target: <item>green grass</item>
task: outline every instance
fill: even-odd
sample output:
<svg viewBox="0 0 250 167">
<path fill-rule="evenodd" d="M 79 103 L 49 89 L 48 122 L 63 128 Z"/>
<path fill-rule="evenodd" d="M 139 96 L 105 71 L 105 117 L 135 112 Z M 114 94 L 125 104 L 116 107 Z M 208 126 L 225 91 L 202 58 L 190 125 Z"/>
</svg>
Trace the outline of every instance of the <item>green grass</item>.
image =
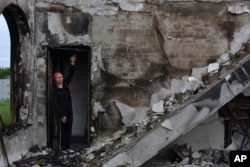
<svg viewBox="0 0 250 167">
<path fill-rule="evenodd" d="M 10 123 L 10 103 L 9 99 L 0 99 L 0 112 L 4 125 L 9 125 Z M 0 122 L 0 127 L 2 127 L 2 125 Z"/>
</svg>

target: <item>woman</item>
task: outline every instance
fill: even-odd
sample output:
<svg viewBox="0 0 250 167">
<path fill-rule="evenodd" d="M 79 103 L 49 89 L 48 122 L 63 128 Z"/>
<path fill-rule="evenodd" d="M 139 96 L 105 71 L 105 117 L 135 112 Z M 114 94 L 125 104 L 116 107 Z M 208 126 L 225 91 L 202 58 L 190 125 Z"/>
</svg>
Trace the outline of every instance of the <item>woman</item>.
<svg viewBox="0 0 250 167">
<path fill-rule="evenodd" d="M 60 151 L 65 150 L 70 148 L 70 144 L 72 132 L 73 115 L 72 106 L 72 101 L 70 91 L 68 87 L 71 81 L 74 74 L 74 67 L 76 59 L 76 55 L 74 53 L 70 58 L 71 63 L 67 77 L 64 80 L 62 73 L 60 72 L 55 72 L 53 76 L 53 82 L 54 80 L 53 89 L 53 106 L 57 122 L 57 138 L 58 148 Z"/>
</svg>

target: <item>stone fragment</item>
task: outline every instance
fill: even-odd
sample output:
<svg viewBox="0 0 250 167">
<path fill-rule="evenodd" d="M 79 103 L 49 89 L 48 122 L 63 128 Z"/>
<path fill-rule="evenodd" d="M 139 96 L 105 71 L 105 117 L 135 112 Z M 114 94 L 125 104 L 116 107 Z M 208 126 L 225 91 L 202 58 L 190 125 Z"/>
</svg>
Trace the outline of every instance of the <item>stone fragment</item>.
<svg viewBox="0 0 250 167">
<path fill-rule="evenodd" d="M 192 71 L 191 76 L 195 77 L 196 78 L 201 81 L 202 81 L 202 76 L 207 73 L 207 71 L 208 67 L 206 66 L 204 67 L 196 68 L 192 68 Z"/>
<path fill-rule="evenodd" d="M 106 111 L 103 107 L 100 102 L 95 102 L 93 108 L 93 114 L 94 118 L 96 118 L 99 112 L 105 112 Z"/>
<path fill-rule="evenodd" d="M 216 62 L 221 64 L 225 64 L 229 62 L 230 60 L 230 58 L 229 53 L 225 53 L 221 55 L 220 55 Z"/>
<path fill-rule="evenodd" d="M 150 6 L 148 4 L 144 3 L 143 4 L 144 0 L 140 1 L 140 0 L 139 1 L 133 0 L 113 0 L 113 2 L 119 3 L 119 5 L 122 10 L 129 11 L 140 11 L 149 12 L 150 10 Z"/>
<path fill-rule="evenodd" d="M 160 101 L 152 106 L 152 111 L 157 112 L 164 112 L 164 102 L 165 101 L 161 100 Z"/>
<path fill-rule="evenodd" d="M 119 102 L 115 102 L 116 105 L 120 111 L 120 112 L 122 116 L 122 121 L 125 125 L 126 126 L 131 126 L 137 123 L 139 123 L 146 119 L 147 117 L 147 112 L 149 108 L 145 107 L 140 107 L 134 108 L 127 105 Z"/>
<path fill-rule="evenodd" d="M 164 100 L 166 98 L 171 96 L 171 91 L 170 90 L 163 87 L 162 87 L 158 93 L 157 92 L 158 97 L 160 100 Z"/>
<path fill-rule="evenodd" d="M 194 152 L 192 155 L 192 158 L 197 159 L 201 157 L 201 156 L 198 152 Z"/>
<path fill-rule="evenodd" d="M 171 92 L 175 94 L 176 93 L 180 93 L 182 88 L 186 85 L 185 84 L 183 81 L 176 79 L 172 79 L 171 82 Z"/>
<path fill-rule="evenodd" d="M 194 77 L 189 77 L 189 76 L 185 79 L 182 80 L 186 83 L 185 84 L 181 90 L 182 93 L 184 93 L 188 91 L 188 90 L 193 92 L 197 90 L 202 84 L 203 86 L 203 83 L 199 80 Z"/>
<path fill-rule="evenodd" d="M 150 106 L 153 106 L 156 102 L 157 104 L 160 100 L 164 100 L 164 99 L 171 96 L 171 90 L 167 89 L 163 87 L 162 87 L 159 92 L 152 94 L 151 99 Z"/>
<path fill-rule="evenodd" d="M 169 119 L 166 120 L 160 125 L 168 129 L 172 130 L 173 128 Z"/>
<path fill-rule="evenodd" d="M 211 73 L 217 73 L 219 69 L 219 63 L 210 63 L 208 66 L 208 71 L 206 72 Z"/>
<path fill-rule="evenodd" d="M 228 12 L 235 14 L 239 14 L 248 13 L 249 15 L 250 12 L 248 8 L 247 7 L 247 6 L 240 5 L 238 6 L 229 6 L 228 8 Z"/>
</svg>

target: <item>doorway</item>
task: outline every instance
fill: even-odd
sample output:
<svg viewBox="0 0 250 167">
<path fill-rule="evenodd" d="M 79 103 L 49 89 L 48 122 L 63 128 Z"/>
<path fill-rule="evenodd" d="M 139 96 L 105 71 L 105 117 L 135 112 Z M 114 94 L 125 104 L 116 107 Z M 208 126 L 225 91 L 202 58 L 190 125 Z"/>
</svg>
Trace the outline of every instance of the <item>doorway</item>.
<svg viewBox="0 0 250 167">
<path fill-rule="evenodd" d="M 70 57 L 73 53 L 77 55 L 77 59 L 75 65 L 75 72 L 69 87 L 71 94 L 72 98 L 73 116 L 72 139 L 71 144 L 72 149 L 80 149 L 88 146 L 90 141 L 89 140 L 89 132 L 90 126 L 89 121 L 90 97 L 89 93 L 90 87 L 90 48 L 85 46 L 73 47 L 68 46 L 66 47 L 52 48 L 48 48 L 48 83 L 48 111 L 47 115 L 48 139 L 48 146 L 52 148 L 56 148 L 56 126 L 55 117 L 53 112 L 52 97 L 52 76 L 55 71 L 60 71 L 66 77 L 70 64 Z"/>
</svg>

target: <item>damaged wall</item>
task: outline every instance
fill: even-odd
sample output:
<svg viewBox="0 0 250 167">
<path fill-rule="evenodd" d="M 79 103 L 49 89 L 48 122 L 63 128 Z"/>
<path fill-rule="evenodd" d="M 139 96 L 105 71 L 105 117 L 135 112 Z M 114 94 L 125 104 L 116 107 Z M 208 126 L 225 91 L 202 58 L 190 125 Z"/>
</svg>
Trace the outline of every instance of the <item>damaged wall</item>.
<svg viewBox="0 0 250 167">
<path fill-rule="evenodd" d="M 193 95 L 202 85 L 203 79 L 200 72 L 200 77 L 195 78 L 190 77 L 195 67 L 199 70 L 203 69 L 206 74 L 208 64 L 217 62 L 220 56 L 225 55 L 229 57 L 235 55 L 249 39 L 249 34 L 245 35 L 244 40 L 234 41 L 236 32 L 241 32 L 243 27 L 248 28 L 249 16 L 247 12 L 237 15 L 228 12 L 228 7 L 238 5 L 230 1 L 226 2 L 171 2 L 160 0 L 134 0 L 130 1 L 110 0 L 100 1 L 83 0 L 79 1 L 75 0 L 66 1 L 62 0 L 48 1 L 44 0 L 27 2 L 21 0 L 13 2 L 4 0 L 0 2 L 0 12 L 9 7 L 10 14 L 17 7 L 24 15 L 28 25 L 28 30 L 21 26 L 17 27 L 19 31 L 19 37 L 20 51 L 13 61 L 17 64 L 19 70 L 14 72 L 18 76 L 23 76 L 21 93 L 16 96 L 22 99 L 18 109 L 21 119 L 32 125 L 28 128 L 5 138 L 7 151 L 11 161 L 18 159 L 30 146 L 36 144 L 47 145 L 47 124 L 46 116 L 48 98 L 47 89 L 48 77 L 52 76 L 46 72 L 50 67 L 48 63 L 48 48 L 67 46 L 87 46 L 91 48 L 91 70 L 90 74 L 91 82 L 91 115 L 93 139 L 93 145 L 98 148 L 100 143 L 106 139 L 110 139 L 118 137 L 132 129 L 137 135 L 153 128 L 155 124 L 159 123 L 162 117 L 173 114 L 173 111 Z M 124 136 L 122 145 L 131 141 Z"/>
</svg>

